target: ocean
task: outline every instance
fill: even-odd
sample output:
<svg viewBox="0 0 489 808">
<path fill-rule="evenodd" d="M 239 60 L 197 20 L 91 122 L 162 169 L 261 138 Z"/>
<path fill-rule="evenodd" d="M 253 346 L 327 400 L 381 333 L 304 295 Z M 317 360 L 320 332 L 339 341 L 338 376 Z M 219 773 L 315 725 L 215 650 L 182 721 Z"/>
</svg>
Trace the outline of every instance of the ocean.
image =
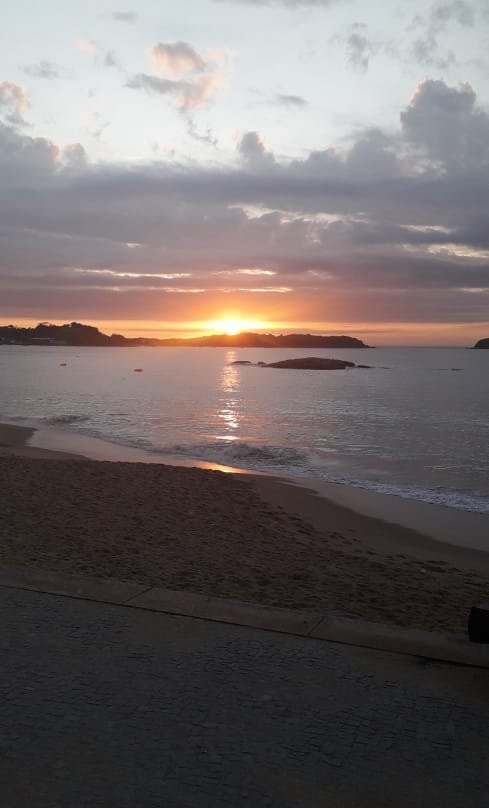
<svg viewBox="0 0 489 808">
<path fill-rule="evenodd" d="M 489 512 L 489 351 L 445 348 L 389 348 L 336 350 L 177 348 L 87 348 L 0 346 L 0 421 L 73 432 L 159 455 L 201 460 L 268 473 L 342 483 L 467 510 Z M 239 360 L 271 362 L 310 354 L 345 359 L 373 367 L 340 371 L 284 370 L 231 364 Z"/>
</svg>

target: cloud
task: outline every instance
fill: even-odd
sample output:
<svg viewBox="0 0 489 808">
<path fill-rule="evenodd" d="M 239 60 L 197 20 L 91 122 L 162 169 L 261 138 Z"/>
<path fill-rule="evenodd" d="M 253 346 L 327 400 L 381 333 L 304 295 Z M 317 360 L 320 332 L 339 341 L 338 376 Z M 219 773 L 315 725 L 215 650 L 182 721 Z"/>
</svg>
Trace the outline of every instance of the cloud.
<svg viewBox="0 0 489 808">
<path fill-rule="evenodd" d="M 61 165 L 62 151 L 53 143 L 45 138 L 33 138 L 23 134 L 16 123 L 0 123 L 0 196 L 5 204 L 14 189 L 36 186 L 41 187 L 44 182 L 50 182 L 57 167 Z M 0 107 L 1 109 L 2 87 L 0 83 Z"/>
<path fill-rule="evenodd" d="M 74 47 L 75 49 L 85 53 L 90 53 L 95 54 L 97 50 L 97 45 L 93 40 L 83 39 L 76 39 L 74 42 Z"/>
<path fill-rule="evenodd" d="M 360 72 L 365 73 L 368 71 L 370 57 L 373 51 L 373 47 L 367 35 L 368 27 L 362 23 L 353 23 L 350 27 L 350 32 L 346 38 L 347 61 L 352 67 Z"/>
<path fill-rule="evenodd" d="M 434 38 L 427 36 L 425 38 L 415 40 L 412 46 L 411 53 L 412 58 L 418 63 L 425 66 L 434 67 L 440 70 L 446 70 L 456 63 L 456 57 L 452 50 L 448 51 L 443 55 L 437 54 L 437 44 Z"/>
<path fill-rule="evenodd" d="M 377 180 L 383 179 L 391 179 L 402 176 L 403 166 L 398 153 L 399 144 L 388 135 L 377 128 L 371 128 L 357 135 L 344 161 L 352 175 L 361 180 L 367 180 L 373 178 Z"/>
<path fill-rule="evenodd" d="M 132 24 L 136 22 L 138 16 L 136 12 L 132 11 L 114 11 L 111 16 L 114 20 L 120 22 Z"/>
<path fill-rule="evenodd" d="M 248 165 L 258 167 L 267 165 L 271 166 L 275 163 L 275 159 L 273 153 L 269 151 L 260 135 L 255 131 L 251 131 L 244 134 L 238 144 L 238 151 L 242 158 Z"/>
<path fill-rule="evenodd" d="M 301 96 L 290 94 L 278 94 L 275 96 L 275 100 L 277 103 L 286 107 L 299 108 L 303 107 L 307 105 L 307 101 Z"/>
<path fill-rule="evenodd" d="M 90 116 L 91 120 L 93 123 L 93 128 L 90 128 L 90 136 L 96 140 L 100 141 L 104 132 L 110 125 L 110 120 L 104 120 L 102 116 L 98 111 L 94 110 Z"/>
<path fill-rule="evenodd" d="M 0 82 L 0 114 L 3 113 L 7 122 L 15 126 L 20 126 L 25 125 L 23 114 L 28 105 L 27 95 L 24 88 L 20 85 L 6 81 Z"/>
<path fill-rule="evenodd" d="M 208 128 L 203 132 L 200 133 L 194 120 L 191 116 L 187 116 L 187 132 L 189 136 L 198 141 L 205 144 L 210 145 L 216 149 L 218 145 L 218 141 L 210 128 Z"/>
<path fill-rule="evenodd" d="M 476 93 L 468 82 L 455 87 L 447 86 L 444 82 L 426 79 L 418 86 L 409 105 L 401 114 L 401 122 L 406 139 L 412 144 L 425 152 L 428 158 L 445 170 L 451 172 L 467 169 L 477 170 L 482 165 L 486 164 L 489 158 L 489 115 L 476 105 Z"/>
<path fill-rule="evenodd" d="M 87 168 L 88 162 L 87 156 L 84 148 L 80 143 L 68 144 L 60 153 L 58 150 L 54 153 L 63 169 L 70 173 L 77 173 Z"/>
<path fill-rule="evenodd" d="M 159 43 L 151 49 L 152 60 L 160 75 L 145 73 L 138 73 L 128 78 L 125 86 L 130 89 L 143 90 L 152 95 L 168 96 L 174 99 L 179 110 L 185 113 L 206 105 L 225 85 L 223 70 L 227 65 L 229 60 L 228 54 L 223 51 L 213 50 L 206 59 L 186 42 L 175 43 Z M 195 137 L 196 133 L 190 122 L 189 127 L 190 134 Z"/>
<path fill-rule="evenodd" d="M 487 319 L 487 289 L 489 285 L 489 238 L 486 216 L 489 200 L 489 115 L 479 104 L 471 85 L 450 86 L 440 81 L 423 81 L 401 111 L 399 128 L 391 133 L 378 128 L 357 132 L 337 149 L 316 150 L 299 160 L 278 159 L 256 131 L 245 132 L 238 145 L 234 164 L 181 164 L 154 159 L 146 164 L 89 164 L 79 143 L 63 149 L 46 139 L 30 137 L 10 123 L 0 125 L 0 291 L 4 316 L 57 317 L 69 312 L 79 317 L 149 316 L 187 319 L 212 317 L 218 307 L 243 305 L 253 296 L 263 319 L 325 320 L 325 307 L 339 320 L 468 322 Z M 193 310 L 191 298 L 200 298 Z"/>
<path fill-rule="evenodd" d="M 475 8 L 473 3 L 465 2 L 465 0 L 451 0 L 451 2 L 446 3 L 437 3 L 432 7 L 430 17 L 430 22 L 437 32 L 443 30 L 450 21 L 454 20 L 464 27 L 469 27 L 474 25 L 476 14 Z"/>
<path fill-rule="evenodd" d="M 162 279 L 167 280 L 171 280 L 191 277 L 192 273 L 160 273 L 128 272 L 123 272 L 102 268 L 92 268 L 88 269 L 82 268 L 75 268 L 75 271 L 83 273 L 99 275 L 107 275 L 113 277 L 124 278 L 128 278 L 140 280 L 145 278 L 149 278 L 153 280 Z"/>
<path fill-rule="evenodd" d="M 237 275 L 238 274 L 258 276 L 272 276 L 276 274 L 276 272 L 259 268 L 245 268 L 236 270 Z"/>
<path fill-rule="evenodd" d="M 203 73 L 207 68 L 207 62 L 192 46 L 185 42 L 180 41 L 173 43 L 159 43 L 152 47 L 151 52 L 152 59 L 155 66 L 159 71 L 175 76 L 181 76 L 188 73 Z"/>
<path fill-rule="evenodd" d="M 24 72 L 33 77 L 45 79 L 52 79 L 59 78 L 60 76 L 59 68 L 51 62 L 42 59 L 40 62 L 33 64 L 24 66 Z"/>
<path fill-rule="evenodd" d="M 204 75 L 192 81 L 177 81 L 141 73 L 128 79 L 125 86 L 130 89 L 141 89 L 153 95 L 166 96 L 172 97 L 176 100 L 177 106 L 182 112 L 187 112 L 204 106 L 217 90 L 216 77 Z"/>
<path fill-rule="evenodd" d="M 411 23 L 411 29 L 422 28 L 424 32 L 422 36 L 414 40 L 411 49 L 411 55 L 419 64 L 445 70 L 457 62 L 454 52 L 449 50 L 443 54 L 439 54 L 439 38 L 453 22 L 464 28 L 471 27 L 475 24 L 479 8 L 477 4 L 467 2 L 463 0 L 450 0 L 450 2 L 440 2 L 433 4 L 425 17 L 417 15 Z"/>
<path fill-rule="evenodd" d="M 120 70 L 120 66 L 116 54 L 114 50 L 108 50 L 104 58 L 104 66 L 109 67 L 113 67 Z"/>
</svg>

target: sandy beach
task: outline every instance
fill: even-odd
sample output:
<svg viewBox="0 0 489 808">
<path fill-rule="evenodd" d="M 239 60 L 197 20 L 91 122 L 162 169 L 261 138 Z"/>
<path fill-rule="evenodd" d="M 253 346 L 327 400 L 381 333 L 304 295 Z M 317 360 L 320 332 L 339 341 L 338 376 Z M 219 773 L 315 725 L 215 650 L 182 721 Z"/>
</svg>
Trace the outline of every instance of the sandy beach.
<svg viewBox="0 0 489 808">
<path fill-rule="evenodd" d="M 95 461 L 71 454 L 27 446 L 32 429 L 4 425 L 0 426 L 0 563 L 29 566 L 70 574 L 114 578 L 292 608 L 320 608 L 329 612 L 398 625 L 445 631 L 463 631 L 471 604 L 486 600 L 489 587 L 489 553 L 443 540 L 443 514 L 434 506 L 425 506 L 421 523 L 426 529 L 424 535 L 406 525 L 405 501 L 401 503 L 398 521 L 392 505 L 387 520 L 378 518 L 379 502 L 370 506 L 370 515 L 365 501 L 354 511 L 355 493 L 325 496 L 276 478 L 155 464 Z M 460 529 L 480 531 L 481 543 L 489 517 L 456 511 Z"/>
</svg>

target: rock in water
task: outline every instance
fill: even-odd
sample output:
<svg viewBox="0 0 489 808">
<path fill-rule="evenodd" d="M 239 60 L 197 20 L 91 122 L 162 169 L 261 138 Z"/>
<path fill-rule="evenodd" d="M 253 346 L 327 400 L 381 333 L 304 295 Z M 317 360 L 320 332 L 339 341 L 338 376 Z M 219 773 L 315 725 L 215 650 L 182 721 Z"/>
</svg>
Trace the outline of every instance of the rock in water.
<svg viewBox="0 0 489 808">
<path fill-rule="evenodd" d="M 489 338 L 485 338 L 480 340 L 475 344 L 474 348 L 479 349 L 489 349 Z"/>
<path fill-rule="evenodd" d="M 293 369 L 331 370 L 338 369 L 343 369 L 355 367 L 354 363 L 343 360 L 313 357 L 303 357 L 301 358 L 295 358 L 267 364 L 266 367 L 276 368 Z"/>
</svg>

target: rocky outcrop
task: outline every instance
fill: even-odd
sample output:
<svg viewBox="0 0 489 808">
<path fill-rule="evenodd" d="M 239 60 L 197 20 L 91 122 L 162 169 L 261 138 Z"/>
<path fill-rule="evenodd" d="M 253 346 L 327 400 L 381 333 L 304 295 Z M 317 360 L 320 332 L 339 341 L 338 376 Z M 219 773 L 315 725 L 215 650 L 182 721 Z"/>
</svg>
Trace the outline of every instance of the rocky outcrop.
<svg viewBox="0 0 489 808">
<path fill-rule="evenodd" d="M 489 338 L 485 338 L 480 340 L 475 344 L 474 348 L 477 349 L 489 349 Z"/>
<path fill-rule="evenodd" d="M 356 367 L 354 363 L 343 360 L 314 357 L 300 357 L 267 364 L 266 367 L 272 368 L 295 369 L 328 370 L 334 370 L 351 368 Z"/>
</svg>

